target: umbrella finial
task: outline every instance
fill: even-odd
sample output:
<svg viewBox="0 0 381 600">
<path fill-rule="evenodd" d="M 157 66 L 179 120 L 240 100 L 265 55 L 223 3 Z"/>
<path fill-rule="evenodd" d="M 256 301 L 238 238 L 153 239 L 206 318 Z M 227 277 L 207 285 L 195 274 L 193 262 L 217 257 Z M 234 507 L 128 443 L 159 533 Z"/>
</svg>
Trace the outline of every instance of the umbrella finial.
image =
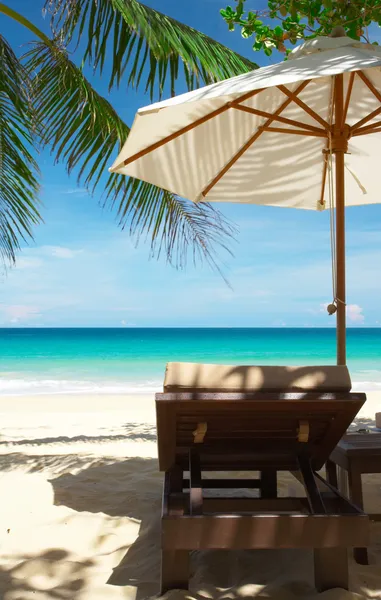
<svg viewBox="0 0 381 600">
<path fill-rule="evenodd" d="M 344 27 L 342 26 L 335 26 L 332 30 L 330 36 L 330 37 L 335 38 L 346 37 L 346 33 Z"/>
</svg>

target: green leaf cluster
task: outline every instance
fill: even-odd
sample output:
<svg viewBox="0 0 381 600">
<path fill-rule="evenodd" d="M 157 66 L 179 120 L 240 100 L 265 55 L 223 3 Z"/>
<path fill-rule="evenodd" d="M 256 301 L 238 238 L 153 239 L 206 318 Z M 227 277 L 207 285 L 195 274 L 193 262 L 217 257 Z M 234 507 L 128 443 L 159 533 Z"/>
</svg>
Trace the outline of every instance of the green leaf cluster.
<svg viewBox="0 0 381 600">
<path fill-rule="evenodd" d="M 381 26 L 381 0 L 268 0 L 267 9 L 263 10 L 250 10 L 249 5 L 254 3 L 254 0 L 235 0 L 235 7 L 228 6 L 220 12 L 232 32 L 237 26 L 241 28 L 241 33 L 244 38 L 254 38 L 253 47 L 255 51 L 263 50 L 266 55 L 270 56 L 274 50 L 287 54 L 298 41 L 313 38 L 319 35 L 327 36 L 331 34 L 333 27 L 342 26 L 348 36 L 356 40 L 362 40 L 369 43 L 368 28 L 373 22 Z"/>
</svg>

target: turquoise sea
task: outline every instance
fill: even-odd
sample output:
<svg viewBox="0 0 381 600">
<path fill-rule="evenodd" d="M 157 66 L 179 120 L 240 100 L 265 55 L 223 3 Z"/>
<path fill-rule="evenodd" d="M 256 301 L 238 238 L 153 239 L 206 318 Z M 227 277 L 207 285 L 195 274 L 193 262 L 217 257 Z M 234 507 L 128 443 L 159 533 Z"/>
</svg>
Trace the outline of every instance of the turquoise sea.
<svg viewBox="0 0 381 600">
<path fill-rule="evenodd" d="M 166 361 L 213 362 L 231 364 L 287 364 L 291 365 L 322 364 L 335 364 L 335 329 L 216 328 L 184 329 L 172 328 L 62 329 L 13 328 L 0 330 L 0 394 L 107 393 L 143 393 L 157 391 L 161 387 Z M 355 390 L 381 389 L 381 329 L 354 328 L 348 330 L 348 362 Z"/>
</svg>

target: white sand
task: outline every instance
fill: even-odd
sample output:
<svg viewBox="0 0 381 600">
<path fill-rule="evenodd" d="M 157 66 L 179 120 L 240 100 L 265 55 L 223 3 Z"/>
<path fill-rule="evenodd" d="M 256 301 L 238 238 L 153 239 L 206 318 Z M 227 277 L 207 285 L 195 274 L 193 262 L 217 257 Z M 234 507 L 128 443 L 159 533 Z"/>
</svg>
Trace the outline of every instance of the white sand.
<svg viewBox="0 0 381 600">
<path fill-rule="evenodd" d="M 91 397 L 1 397 L 0 405 L 0 600 L 85 600 L 142 599 L 155 595 L 158 590 L 159 568 L 159 532 L 162 477 L 157 471 L 154 403 L 152 397 L 99 396 Z M 303 551 L 212 552 L 195 554 L 190 592 L 172 592 L 169 596 L 174 600 L 214 598 L 230 600 L 255 597 L 261 599 L 287 600 L 316 598 L 312 576 L 312 553 Z M 357 598 L 381 598 L 381 524 L 372 524 L 372 542 L 369 566 L 361 566 L 351 561 L 351 593 L 336 589 L 321 595 L 322 600 L 353 600 Z M 365 507 L 374 512 L 381 512 L 381 475 L 364 476 Z M 375 413 L 381 410 L 381 396 L 371 392 L 355 426 L 373 426 Z M 280 483 L 282 493 L 298 487 L 291 475 L 283 474 Z"/>
</svg>

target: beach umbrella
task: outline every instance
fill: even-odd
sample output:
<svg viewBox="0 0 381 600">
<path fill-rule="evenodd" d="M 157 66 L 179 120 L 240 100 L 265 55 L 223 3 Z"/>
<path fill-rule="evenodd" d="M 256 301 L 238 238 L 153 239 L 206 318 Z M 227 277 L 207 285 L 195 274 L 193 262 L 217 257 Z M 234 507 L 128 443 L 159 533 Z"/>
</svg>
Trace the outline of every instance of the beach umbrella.
<svg viewBox="0 0 381 600">
<path fill-rule="evenodd" d="M 287 60 L 142 108 L 138 112 L 127 140 L 110 171 L 135 177 L 168 190 L 192 201 L 247 203 L 304 209 L 331 211 L 331 229 L 334 272 L 334 302 L 327 308 L 337 316 L 337 364 L 346 364 L 345 255 L 345 206 L 381 203 L 380 156 L 381 136 L 381 48 L 345 37 L 343 28 L 336 28 L 330 37 L 322 37 L 307 41 L 294 49 Z"/>
</svg>

